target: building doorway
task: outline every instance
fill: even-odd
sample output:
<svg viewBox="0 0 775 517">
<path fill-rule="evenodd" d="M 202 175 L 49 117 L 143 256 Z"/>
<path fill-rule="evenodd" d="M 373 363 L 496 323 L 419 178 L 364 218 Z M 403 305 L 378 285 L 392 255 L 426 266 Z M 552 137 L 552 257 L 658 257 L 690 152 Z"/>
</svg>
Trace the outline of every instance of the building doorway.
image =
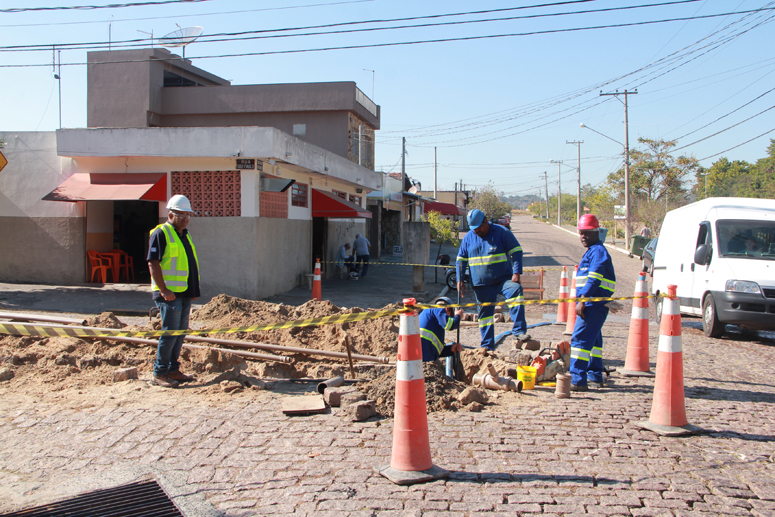
<svg viewBox="0 0 775 517">
<path fill-rule="evenodd" d="M 136 283 L 150 283 L 150 275 L 146 261 L 148 249 L 150 231 L 159 224 L 159 202 L 133 200 L 129 201 L 115 201 L 113 208 L 113 249 L 121 249 L 131 256 L 133 260 L 135 279 Z"/>
<path fill-rule="evenodd" d="M 317 258 L 321 259 L 321 271 L 325 271 L 327 269 L 325 261 L 327 260 L 326 250 L 327 248 L 327 237 L 328 219 L 323 217 L 312 217 L 312 265 L 313 269 Z"/>
</svg>

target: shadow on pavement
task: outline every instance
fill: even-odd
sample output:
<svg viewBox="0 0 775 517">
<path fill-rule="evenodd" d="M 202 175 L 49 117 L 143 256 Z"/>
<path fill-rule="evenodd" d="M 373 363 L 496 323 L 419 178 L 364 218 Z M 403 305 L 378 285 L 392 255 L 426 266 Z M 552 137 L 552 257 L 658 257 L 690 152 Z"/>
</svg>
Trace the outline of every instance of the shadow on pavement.
<svg viewBox="0 0 775 517">
<path fill-rule="evenodd" d="M 460 471 L 453 471 L 449 477 L 449 481 L 460 482 L 478 482 L 482 483 L 515 482 L 519 482 L 539 487 L 546 486 L 560 486 L 566 484 L 595 486 L 602 485 L 619 485 L 621 484 L 630 485 L 630 481 L 605 478 L 598 478 L 590 476 L 525 474 L 510 474 L 506 472 L 490 473 L 479 473 Z"/>
</svg>

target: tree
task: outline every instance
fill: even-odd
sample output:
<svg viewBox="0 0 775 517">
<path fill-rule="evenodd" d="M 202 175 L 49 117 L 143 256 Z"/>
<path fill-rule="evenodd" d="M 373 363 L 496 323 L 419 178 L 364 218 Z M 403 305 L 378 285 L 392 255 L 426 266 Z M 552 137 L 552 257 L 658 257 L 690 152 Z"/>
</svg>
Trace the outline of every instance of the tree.
<svg viewBox="0 0 775 517">
<path fill-rule="evenodd" d="M 721 197 L 736 196 L 741 184 L 746 181 L 751 171 L 752 167 L 747 161 L 738 160 L 731 162 L 725 157 L 715 162 L 706 170 L 704 174 L 698 171 L 696 175 L 697 181 L 695 188 L 695 194 L 697 199 L 703 199 L 707 197 Z"/>
<path fill-rule="evenodd" d="M 490 181 L 487 186 L 479 189 L 472 193 L 472 196 L 468 206 L 469 210 L 477 208 L 482 211 L 488 219 L 497 222 L 498 219 L 511 212 L 511 206 L 500 200 L 502 193 L 496 192 L 495 188 Z"/>
<path fill-rule="evenodd" d="M 434 211 L 430 211 L 423 215 L 423 220 L 430 223 L 431 231 L 431 236 L 435 241 L 439 243 L 439 248 L 437 252 L 437 262 L 440 255 L 441 247 L 444 242 L 448 242 L 455 246 L 459 246 L 460 242 L 458 238 L 458 230 L 456 222 L 442 217 L 441 213 Z"/>
</svg>

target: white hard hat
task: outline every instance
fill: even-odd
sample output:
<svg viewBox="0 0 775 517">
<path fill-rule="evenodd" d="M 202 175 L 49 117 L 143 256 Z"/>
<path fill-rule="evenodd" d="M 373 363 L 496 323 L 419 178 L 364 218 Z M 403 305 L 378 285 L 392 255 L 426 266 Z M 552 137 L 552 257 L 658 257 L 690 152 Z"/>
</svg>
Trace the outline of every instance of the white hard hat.
<svg viewBox="0 0 775 517">
<path fill-rule="evenodd" d="M 175 210 L 185 212 L 193 212 L 189 199 L 182 195 L 173 195 L 170 199 L 166 207 L 169 210 Z"/>
</svg>

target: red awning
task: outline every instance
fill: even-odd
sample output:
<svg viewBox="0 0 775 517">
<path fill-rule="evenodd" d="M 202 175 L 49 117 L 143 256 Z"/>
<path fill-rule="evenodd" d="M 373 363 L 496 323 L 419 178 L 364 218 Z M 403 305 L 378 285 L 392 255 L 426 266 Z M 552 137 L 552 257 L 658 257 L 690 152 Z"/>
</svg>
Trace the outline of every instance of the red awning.
<svg viewBox="0 0 775 517">
<path fill-rule="evenodd" d="M 443 215 L 453 215 L 465 216 L 465 211 L 464 209 L 453 204 L 448 203 L 432 202 L 426 201 L 424 204 L 424 214 L 433 211 L 438 212 Z"/>
<path fill-rule="evenodd" d="M 330 192 L 320 190 L 312 188 L 312 216 L 317 217 L 340 218 L 372 218 L 371 212 Z"/>
<path fill-rule="evenodd" d="M 43 200 L 71 202 L 97 200 L 140 200 L 166 202 L 167 196 L 166 173 L 76 173 L 43 198 Z"/>
</svg>

